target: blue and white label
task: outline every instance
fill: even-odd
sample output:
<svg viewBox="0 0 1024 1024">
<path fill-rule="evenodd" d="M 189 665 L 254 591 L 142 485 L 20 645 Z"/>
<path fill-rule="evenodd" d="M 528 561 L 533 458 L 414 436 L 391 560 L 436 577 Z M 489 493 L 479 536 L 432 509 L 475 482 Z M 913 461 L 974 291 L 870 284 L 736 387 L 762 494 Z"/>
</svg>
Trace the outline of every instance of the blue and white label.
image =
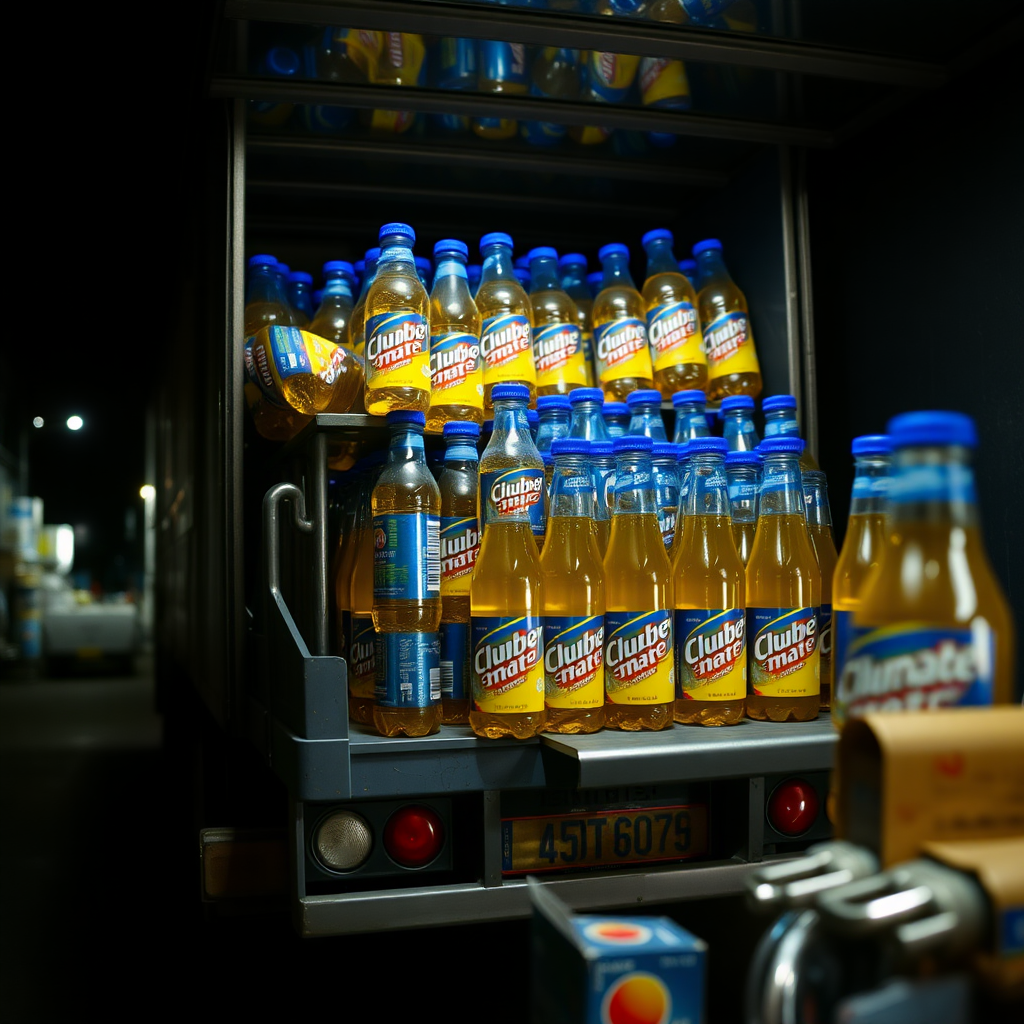
<svg viewBox="0 0 1024 1024">
<path fill-rule="evenodd" d="M 389 514 L 373 516 L 374 564 L 374 601 L 407 600 L 421 601 L 440 597 L 441 571 L 440 546 L 440 517 L 421 513 Z"/>
<path fill-rule="evenodd" d="M 450 700 L 469 699 L 471 682 L 471 631 L 469 622 L 453 623 L 441 622 L 439 629 L 440 657 L 440 686 L 442 698 Z"/>
<path fill-rule="evenodd" d="M 377 633 L 375 639 L 376 671 L 375 700 L 381 706 L 395 708 L 424 708 L 441 700 L 441 679 L 438 635 L 434 633 Z"/>
<path fill-rule="evenodd" d="M 935 465 L 922 465 L 902 466 L 890 479 L 888 496 L 891 503 L 950 503 L 973 504 L 976 500 L 973 471 L 968 467 L 954 462 Z"/>
</svg>

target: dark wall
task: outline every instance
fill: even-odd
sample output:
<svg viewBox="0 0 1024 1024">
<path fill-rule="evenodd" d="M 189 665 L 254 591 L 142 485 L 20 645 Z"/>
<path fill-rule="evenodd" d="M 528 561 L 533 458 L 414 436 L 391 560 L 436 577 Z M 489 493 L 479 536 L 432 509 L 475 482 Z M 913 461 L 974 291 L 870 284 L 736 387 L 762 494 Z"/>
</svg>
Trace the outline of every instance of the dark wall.
<svg viewBox="0 0 1024 1024">
<path fill-rule="evenodd" d="M 883 431 L 888 418 L 899 411 L 933 408 L 962 410 L 975 418 L 981 438 L 975 464 L 987 552 L 1020 625 L 1024 620 L 1024 115 L 1024 80 L 1005 52 L 913 104 L 835 152 L 814 154 L 808 159 L 822 463 L 829 475 L 833 513 L 840 531 L 844 528 L 852 476 L 849 442 L 857 434 Z M 1024 672 L 1018 656 L 1017 693 L 1021 693 Z"/>
</svg>

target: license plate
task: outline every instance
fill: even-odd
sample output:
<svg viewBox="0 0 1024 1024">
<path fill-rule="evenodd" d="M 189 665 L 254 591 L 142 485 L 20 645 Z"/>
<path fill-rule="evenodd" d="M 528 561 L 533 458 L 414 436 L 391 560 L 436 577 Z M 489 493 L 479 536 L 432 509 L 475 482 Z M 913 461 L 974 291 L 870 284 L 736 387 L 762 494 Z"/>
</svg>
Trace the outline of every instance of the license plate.
<svg viewBox="0 0 1024 1024">
<path fill-rule="evenodd" d="M 633 865 L 686 859 L 705 855 L 708 851 L 708 813 L 706 804 L 689 804 L 550 816 L 509 818 L 502 821 L 503 875 L 611 866 Z"/>
</svg>

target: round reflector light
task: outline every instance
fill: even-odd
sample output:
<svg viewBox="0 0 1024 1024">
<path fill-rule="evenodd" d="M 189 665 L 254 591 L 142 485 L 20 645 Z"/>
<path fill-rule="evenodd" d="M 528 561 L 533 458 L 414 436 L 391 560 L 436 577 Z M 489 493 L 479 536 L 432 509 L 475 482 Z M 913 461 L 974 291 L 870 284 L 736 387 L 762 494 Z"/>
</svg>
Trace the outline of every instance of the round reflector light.
<svg viewBox="0 0 1024 1024">
<path fill-rule="evenodd" d="M 435 859 L 440 852 L 444 842 L 444 825 L 439 815 L 431 808 L 420 805 L 409 805 L 394 812 L 386 823 L 383 838 L 385 850 L 394 861 L 403 866 L 413 868 L 422 867 Z"/>
<path fill-rule="evenodd" d="M 803 779 L 793 778 L 782 782 L 776 787 L 769 800 L 767 808 L 768 821 L 777 832 L 787 836 L 798 836 L 808 831 L 817 819 L 819 808 L 819 801 L 816 790 Z"/>
<path fill-rule="evenodd" d="M 373 834 L 368 822 L 361 816 L 351 811 L 343 810 L 328 815 L 318 826 L 314 838 L 313 846 L 317 857 L 324 866 L 333 871 L 350 871 L 360 866 L 369 858 L 373 845 Z"/>
</svg>

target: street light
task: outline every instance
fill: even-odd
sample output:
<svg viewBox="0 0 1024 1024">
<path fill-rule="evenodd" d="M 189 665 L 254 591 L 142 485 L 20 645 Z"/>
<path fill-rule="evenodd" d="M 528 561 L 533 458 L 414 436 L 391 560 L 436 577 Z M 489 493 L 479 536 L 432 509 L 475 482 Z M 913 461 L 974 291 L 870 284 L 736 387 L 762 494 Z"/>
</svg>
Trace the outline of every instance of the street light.
<svg viewBox="0 0 1024 1024">
<path fill-rule="evenodd" d="M 77 415 L 72 415 L 67 419 L 66 424 L 67 428 L 72 431 L 78 431 L 83 427 L 84 422 L 81 416 Z"/>
</svg>

